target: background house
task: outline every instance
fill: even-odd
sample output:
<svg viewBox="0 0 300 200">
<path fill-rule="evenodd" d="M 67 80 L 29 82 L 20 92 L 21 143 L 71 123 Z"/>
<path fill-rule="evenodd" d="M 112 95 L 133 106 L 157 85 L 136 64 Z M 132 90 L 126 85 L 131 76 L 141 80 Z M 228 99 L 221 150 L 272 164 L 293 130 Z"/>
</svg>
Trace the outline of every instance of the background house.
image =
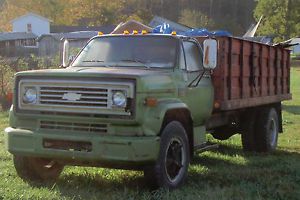
<svg viewBox="0 0 300 200">
<path fill-rule="evenodd" d="M 7 33 L 0 33 L 0 56 L 5 57 L 26 57 L 30 55 L 31 54 L 37 54 L 37 47 L 36 40 L 37 36 L 36 35 L 32 33 L 18 32 L 12 32 Z"/>
<path fill-rule="evenodd" d="M 19 17 L 11 21 L 13 28 L 13 32 L 23 32 L 32 33 L 38 36 L 42 35 L 43 34 L 49 34 L 50 32 L 50 20 L 39 15 L 32 13 L 26 13 L 28 14 Z"/>
<path fill-rule="evenodd" d="M 62 39 L 68 39 L 70 43 L 70 49 L 80 49 L 86 44 L 89 39 L 97 35 L 99 31 L 78 31 L 80 32 L 61 33 L 57 33 L 45 34 L 39 37 L 38 40 L 38 44 L 39 48 L 38 55 L 41 57 L 54 57 L 60 53 L 60 49 L 63 42 Z"/>
<path fill-rule="evenodd" d="M 294 46 L 292 48 L 292 52 L 290 53 L 300 55 L 300 37 L 296 37 L 298 38 L 293 38 L 290 43 L 293 44 L 298 44 Z"/>
<path fill-rule="evenodd" d="M 104 33 L 104 34 L 108 34 L 112 32 L 115 28 L 116 27 L 115 25 L 111 25 L 95 26 L 75 26 L 57 25 L 50 25 L 50 32 L 53 33 L 65 33 L 70 32 L 87 31 L 100 31 Z"/>
</svg>

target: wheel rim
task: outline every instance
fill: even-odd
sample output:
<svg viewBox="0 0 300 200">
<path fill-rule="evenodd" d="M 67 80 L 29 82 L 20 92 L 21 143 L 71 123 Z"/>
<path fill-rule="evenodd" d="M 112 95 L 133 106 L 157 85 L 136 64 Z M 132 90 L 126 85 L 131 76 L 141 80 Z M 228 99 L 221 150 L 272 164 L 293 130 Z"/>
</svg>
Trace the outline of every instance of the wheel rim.
<svg viewBox="0 0 300 200">
<path fill-rule="evenodd" d="M 277 128 L 276 123 L 274 119 L 271 119 L 269 126 L 270 139 L 270 143 L 272 147 L 276 145 L 277 137 Z"/>
<path fill-rule="evenodd" d="M 186 156 L 184 152 L 184 148 L 183 144 L 181 140 L 177 138 L 172 138 L 169 143 L 166 151 L 165 160 L 165 169 L 167 176 L 168 180 L 172 183 L 173 183 L 180 179 L 180 178 L 184 172 L 184 165 L 186 161 Z"/>
<path fill-rule="evenodd" d="M 31 158 L 30 157 L 29 162 L 31 162 L 32 168 L 38 173 L 40 177 L 44 179 L 50 176 L 50 178 L 52 174 L 57 174 L 55 173 L 61 169 L 61 166 L 56 162 L 52 160 L 41 158 Z"/>
<path fill-rule="evenodd" d="M 56 163 L 52 160 L 50 160 L 42 158 L 31 158 L 31 162 L 35 167 L 49 169 L 54 168 Z"/>
</svg>

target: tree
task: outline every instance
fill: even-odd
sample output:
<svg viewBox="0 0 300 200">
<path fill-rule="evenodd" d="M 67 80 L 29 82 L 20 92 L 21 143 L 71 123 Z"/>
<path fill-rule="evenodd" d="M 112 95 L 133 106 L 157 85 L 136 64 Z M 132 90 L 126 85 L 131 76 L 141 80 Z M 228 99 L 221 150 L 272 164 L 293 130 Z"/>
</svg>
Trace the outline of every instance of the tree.
<svg viewBox="0 0 300 200">
<path fill-rule="evenodd" d="M 299 36 L 300 26 L 300 0 L 260 0 L 255 8 L 254 15 L 257 20 L 260 16 L 264 16 L 262 23 L 258 29 L 258 33 L 261 35 L 275 35 L 275 41 L 280 41 L 288 39 L 292 37 Z"/>
<path fill-rule="evenodd" d="M 9 31 L 10 31 L 12 27 L 11 26 L 10 21 L 17 17 L 21 16 L 27 13 L 28 12 L 33 12 L 37 14 L 41 15 L 52 20 L 56 24 L 64 24 L 64 20 L 69 18 L 63 16 L 64 11 L 67 7 L 68 9 L 68 4 L 59 0 L 6 0 L 3 4 L 1 9 L 0 10 L 0 30 Z"/>
<path fill-rule="evenodd" d="M 214 23 L 213 21 L 209 19 L 206 15 L 198 11 L 194 10 L 184 9 L 181 13 L 181 15 L 179 19 L 179 22 L 188 26 L 195 28 L 205 28 L 209 29 L 213 27 Z"/>
<path fill-rule="evenodd" d="M 63 0 L 65 1 L 57 0 L 7 0 L 3 2 L 2 10 L 0 6 L 0 30 L 11 31 L 11 26 L 10 21 L 29 12 L 33 12 L 50 19 L 54 25 L 74 25 L 95 26 L 116 24 L 129 19 L 133 19 L 148 23 L 152 17 L 151 10 L 147 9 L 147 0 L 84 0 L 86 1 L 78 0 Z"/>
<path fill-rule="evenodd" d="M 0 8 L 0 30 L 8 31 L 12 29 L 9 21 L 28 12 L 33 12 L 50 19 L 53 25 L 74 25 L 97 26 L 109 24 L 118 24 L 129 19 L 136 19 L 146 24 L 150 22 L 151 18 L 155 15 L 161 16 L 174 21 L 178 21 L 184 24 L 195 27 L 206 27 L 212 30 L 219 29 L 227 30 L 237 35 L 242 35 L 247 29 L 252 22 L 252 16 L 255 5 L 255 0 L 165 0 L 77 0 L 0 0 L 0 5 L 3 1 L 2 9 Z"/>
</svg>

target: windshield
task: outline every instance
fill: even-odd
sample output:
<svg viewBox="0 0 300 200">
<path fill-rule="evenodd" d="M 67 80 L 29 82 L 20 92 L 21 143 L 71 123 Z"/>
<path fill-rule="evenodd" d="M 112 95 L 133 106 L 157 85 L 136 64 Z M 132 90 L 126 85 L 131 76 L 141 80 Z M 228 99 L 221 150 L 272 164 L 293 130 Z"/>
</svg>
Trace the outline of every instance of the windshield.
<svg viewBox="0 0 300 200">
<path fill-rule="evenodd" d="M 112 67 L 144 67 L 151 68 L 172 68 L 175 66 L 176 58 L 176 54 L 177 40 L 171 37 L 149 36 L 111 36 L 107 37 L 102 37 L 96 38 L 90 41 L 87 45 L 81 52 L 72 65 L 74 67 L 95 67 L 99 66 Z"/>
</svg>

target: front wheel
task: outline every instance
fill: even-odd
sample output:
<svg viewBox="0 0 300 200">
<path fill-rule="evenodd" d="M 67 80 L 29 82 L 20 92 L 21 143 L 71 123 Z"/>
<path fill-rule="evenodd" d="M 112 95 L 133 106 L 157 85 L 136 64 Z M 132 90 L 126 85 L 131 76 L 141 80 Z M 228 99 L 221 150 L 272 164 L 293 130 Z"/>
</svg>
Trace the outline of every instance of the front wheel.
<svg viewBox="0 0 300 200">
<path fill-rule="evenodd" d="M 181 123 L 177 121 L 173 121 L 168 124 L 164 129 L 161 136 L 160 150 L 158 159 L 153 167 L 151 166 L 144 169 L 144 176 L 148 183 L 154 187 L 163 187 L 167 188 L 172 189 L 176 188 L 183 184 L 187 176 L 187 172 L 190 160 L 190 155 L 187 135 L 185 130 Z"/>
<path fill-rule="evenodd" d="M 14 165 L 18 175 L 24 180 L 27 181 L 53 181 L 58 178 L 62 171 L 64 167 L 63 165 L 52 160 L 46 159 L 45 158 L 27 157 L 18 155 L 14 155 L 13 159 L 14 161 Z"/>
</svg>

